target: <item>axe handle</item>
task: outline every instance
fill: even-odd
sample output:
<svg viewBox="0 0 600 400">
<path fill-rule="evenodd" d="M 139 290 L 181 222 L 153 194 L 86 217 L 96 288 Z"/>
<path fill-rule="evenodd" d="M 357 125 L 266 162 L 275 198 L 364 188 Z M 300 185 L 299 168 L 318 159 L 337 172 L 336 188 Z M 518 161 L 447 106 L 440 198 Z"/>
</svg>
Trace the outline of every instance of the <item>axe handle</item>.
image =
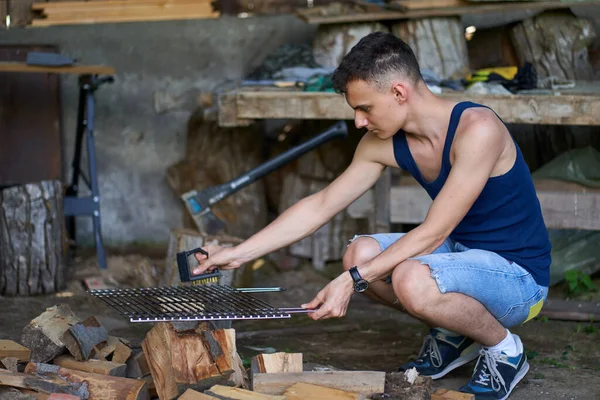
<svg viewBox="0 0 600 400">
<path fill-rule="evenodd" d="M 345 121 L 340 121 L 327 130 L 299 145 L 294 147 L 249 171 L 237 178 L 231 181 L 226 184 L 230 189 L 229 193 L 224 194 L 219 200 L 247 186 L 262 177 L 279 168 L 283 165 L 297 158 L 322 144 L 339 137 L 347 137 L 348 133 Z"/>
</svg>

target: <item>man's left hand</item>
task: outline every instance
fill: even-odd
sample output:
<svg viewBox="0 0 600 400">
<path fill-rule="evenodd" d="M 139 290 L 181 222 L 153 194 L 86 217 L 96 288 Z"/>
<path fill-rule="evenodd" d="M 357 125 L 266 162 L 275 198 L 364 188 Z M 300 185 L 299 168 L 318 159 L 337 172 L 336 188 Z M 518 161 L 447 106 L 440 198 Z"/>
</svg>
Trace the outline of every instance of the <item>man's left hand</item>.
<svg viewBox="0 0 600 400">
<path fill-rule="evenodd" d="M 349 273 L 345 272 L 332 281 L 316 295 L 314 299 L 308 303 L 302 305 L 303 308 L 310 309 L 319 309 L 308 314 L 309 318 L 316 320 L 331 318 L 339 318 L 345 316 L 353 291 L 353 282 Z"/>
</svg>

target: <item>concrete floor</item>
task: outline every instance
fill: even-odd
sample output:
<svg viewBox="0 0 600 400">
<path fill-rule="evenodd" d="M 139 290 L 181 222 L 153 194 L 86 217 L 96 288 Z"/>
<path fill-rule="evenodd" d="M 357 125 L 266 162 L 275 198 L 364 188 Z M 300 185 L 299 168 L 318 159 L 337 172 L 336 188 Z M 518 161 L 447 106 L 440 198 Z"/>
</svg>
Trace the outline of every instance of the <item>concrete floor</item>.
<svg viewBox="0 0 600 400">
<path fill-rule="evenodd" d="M 373 303 L 360 295 L 352 299 L 346 318 L 314 322 L 301 314 L 294 315 L 291 319 L 277 320 L 233 321 L 237 333 L 294 327 L 298 328 L 295 332 L 274 337 L 263 336 L 237 340 L 238 351 L 243 359 L 247 360 L 255 354 L 271 350 L 303 353 L 303 361 L 345 370 L 373 370 L 394 372 L 402 362 L 415 358 L 420 349 L 423 337 L 427 332 L 425 327 L 412 317 Z M 531 400 L 544 399 L 600 399 L 600 339 L 599 324 L 568 322 L 536 319 L 512 331 L 521 336 L 529 356 L 530 372 L 514 391 L 510 398 Z M 46 308 L 59 303 L 67 303 L 81 319 L 94 314 L 111 334 L 131 340 L 133 345 L 140 343 L 152 324 L 133 324 L 95 298 L 88 296 L 77 282 L 70 282 L 68 289 L 74 295 L 70 297 L 52 296 L 1 298 L 2 310 L 0 314 L 0 339 L 19 340 L 23 327 Z M 277 307 L 295 307 L 309 300 L 328 282 L 328 278 L 315 272 L 308 264 L 291 271 L 275 273 L 269 266 L 261 268 L 255 275 L 254 286 L 279 286 L 287 288 L 285 292 L 258 295 Z M 471 364 L 454 371 L 446 377 L 434 382 L 434 386 L 456 390 L 468 380 L 473 368 Z M 302 327 L 311 326 L 344 326 L 344 331 L 337 333 L 302 333 Z"/>
</svg>

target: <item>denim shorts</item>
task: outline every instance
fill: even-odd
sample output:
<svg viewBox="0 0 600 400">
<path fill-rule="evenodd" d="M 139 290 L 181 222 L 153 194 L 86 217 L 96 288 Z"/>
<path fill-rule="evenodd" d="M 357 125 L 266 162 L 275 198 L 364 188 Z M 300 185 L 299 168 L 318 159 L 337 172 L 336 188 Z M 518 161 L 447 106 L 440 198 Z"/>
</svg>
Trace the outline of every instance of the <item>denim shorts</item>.
<svg viewBox="0 0 600 400">
<path fill-rule="evenodd" d="M 548 288 L 537 284 L 531 274 L 519 265 L 493 252 L 477 249 L 471 249 L 448 238 L 443 244 L 430 254 L 411 258 L 429 266 L 432 277 L 436 282 L 441 293 L 457 292 L 471 297 L 479 301 L 504 327 L 508 328 L 522 324 L 533 318 L 539 313 L 548 294 Z M 379 243 L 382 251 L 386 249 L 401 237 L 404 233 L 390 233 L 390 234 L 356 235 L 351 242 L 360 237 L 371 237 Z M 391 284 L 391 276 L 385 280 Z"/>
</svg>

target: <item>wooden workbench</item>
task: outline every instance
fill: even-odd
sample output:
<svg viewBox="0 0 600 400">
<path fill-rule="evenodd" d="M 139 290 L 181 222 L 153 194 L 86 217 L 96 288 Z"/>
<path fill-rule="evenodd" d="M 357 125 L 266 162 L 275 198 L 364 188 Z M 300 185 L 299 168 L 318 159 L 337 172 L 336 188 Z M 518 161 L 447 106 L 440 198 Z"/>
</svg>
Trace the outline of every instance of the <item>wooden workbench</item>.
<svg viewBox="0 0 600 400">
<path fill-rule="evenodd" d="M 0 72 L 18 72 L 41 73 L 71 74 L 82 75 L 115 75 L 115 68 L 108 66 L 90 66 L 84 65 L 62 66 L 57 67 L 49 66 L 41 66 L 29 65 L 24 63 L 14 62 L 0 62 Z"/>
<path fill-rule="evenodd" d="M 219 126 L 227 127 L 248 125 L 252 120 L 265 119 L 340 119 L 353 120 L 353 112 L 342 95 L 329 92 L 307 92 L 291 89 L 274 89 L 245 87 L 220 94 L 218 101 Z M 510 95 L 472 95 L 454 91 L 445 91 L 440 96 L 458 101 L 469 100 L 489 106 L 496 111 L 506 123 L 562 125 L 600 125 L 600 82 L 582 82 L 572 89 L 562 90 L 560 94 Z"/>
<path fill-rule="evenodd" d="M 253 120 L 268 119 L 353 119 L 353 112 L 341 95 L 327 92 L 306 92 L 290 89 L 245 87 L 222 93 L 218 98 L 217 112 L 220 126 L 227 127 L 249 125 Z M 441 96 L 457 100 L 469 100 L 491 106 L 506 123 L 562 125 L 581 125 L 600 126 L 600 82 L 579 83 L 574 89 L 564 90 L 559 94 L 513 95 L 470 95 L 454 92 L 445 92 Z M 375 187 L 349 207 L 348 211 L 351 216 L 357 218 L 370 218 L 372 231 L 382 232 L 389 228 L 389 223 L 419 223 L 423 221 L 431 202 L 426 192 L 411 177 L 393 178 L 389 172 L 380 179 Z M 536 181 L 536 188 L 548 228 L 565 229 L 581 229 L 600 230 L 600 190 L 587 188 L 577 184 L 555 181 Z M 374 197 L 378 204 L 373 204 Z"/>
</svg>

